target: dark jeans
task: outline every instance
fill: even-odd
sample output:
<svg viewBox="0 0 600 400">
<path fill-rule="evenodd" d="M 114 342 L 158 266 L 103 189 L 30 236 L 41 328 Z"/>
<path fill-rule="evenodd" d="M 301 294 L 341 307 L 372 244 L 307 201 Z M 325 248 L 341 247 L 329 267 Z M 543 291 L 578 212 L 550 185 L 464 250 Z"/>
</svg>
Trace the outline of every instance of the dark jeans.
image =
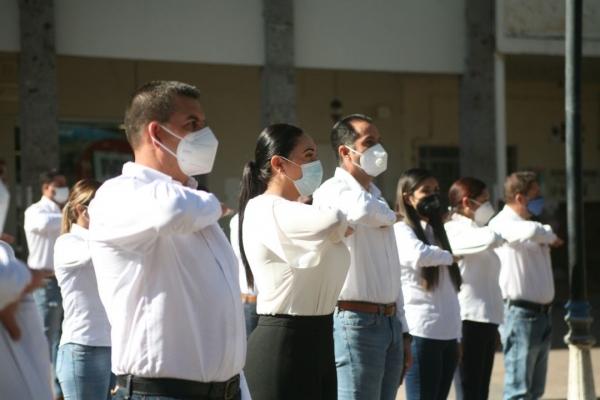
<svg viewBox="0 0 600 400">
<path fill-rule="evenodd" d="M 456 339 L 448 340 L 440 340 L 430 339 L 414 336 L 412 344 L 413 363 L 406 376 L 406 396 L 407 400 L 445 400 L 448 396 L 456 366 L 458 359 L 458 344 Z"/>
<path fill-rule="evenodd" d="M 494 324 L 464 320 L 462 324 L 462 360 L 458 370 L 455 376 L 455 384 L 457 400 L 484 400 L 488 399 L 490 381 L 493 365 L 496 346 L 496 337 L 498 330 L 498 325 Z"/>
</svg>

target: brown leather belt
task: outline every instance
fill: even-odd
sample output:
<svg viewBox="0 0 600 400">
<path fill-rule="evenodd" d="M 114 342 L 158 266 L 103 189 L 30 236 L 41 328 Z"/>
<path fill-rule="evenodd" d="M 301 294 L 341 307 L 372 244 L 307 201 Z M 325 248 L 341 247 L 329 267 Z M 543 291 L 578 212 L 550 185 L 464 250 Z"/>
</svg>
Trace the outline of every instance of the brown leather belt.
<svg viewBox="0 0 600 400">
<path fill-rule="evenodd" d="M 338 301 L 337 306 L 340 311 L 354 311 L 372 313 L 379 314 L 387 316 L 391 316 L 395 315 L 396 309 L 396 303 L 382 304 L 375 303 L 356 301 Z"/>
<path fill-rule="evenodd" d="M 257 296 L 250 295 L 244 294 L 242 294 L 242 301 L 245 302 L 256 303 L 257 301 Z"/>
</svg>

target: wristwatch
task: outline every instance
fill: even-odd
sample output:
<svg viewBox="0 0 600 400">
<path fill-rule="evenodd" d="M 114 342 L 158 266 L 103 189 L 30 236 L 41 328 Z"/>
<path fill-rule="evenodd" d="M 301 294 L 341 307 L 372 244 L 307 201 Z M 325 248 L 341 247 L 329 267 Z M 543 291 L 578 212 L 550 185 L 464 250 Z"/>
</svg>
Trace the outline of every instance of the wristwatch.
<svg viewBox="0 0 600 400">
<path fill-rule="evenodd" d="M 408 338 L 412 343 L 412 335 L 408 332 L 403 332 L 403 339 L 407 339 Z"/>
</svg>

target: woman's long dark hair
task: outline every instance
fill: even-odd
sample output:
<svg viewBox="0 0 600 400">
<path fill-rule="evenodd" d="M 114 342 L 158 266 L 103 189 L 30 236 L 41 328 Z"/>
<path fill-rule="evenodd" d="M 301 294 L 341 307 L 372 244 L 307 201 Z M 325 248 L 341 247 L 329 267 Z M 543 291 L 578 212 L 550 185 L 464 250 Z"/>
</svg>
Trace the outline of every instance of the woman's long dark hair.
<svg viewBox="0 0 600 400">
<path fill-rule="evenodd" d="M 254 159 L 246 164 L 243 171 L 238 202 L 239 224 L 238 232 L 240 252 L 246 273 L 248 288 L 254 288 L 254 278 L 245 253 L 242 232 L 245 210 L 249 200 L 265 192 L 272 177 L 271 164 L 271 160 L 273 156 L 281 156 L 289 158 L 300 137 L 305 131 L 295 126 L 287 124 L 274 124 L 264 129 L 259 136 L 255 150 Z"/>
<path fill-rule="evenodd" d="M 411 195 L 421 186 L 424 180 L 432 177 L 438 180 L 433 172 L 429 170 L 421 168 L 415 168 L 405 171 L 400 177 L 397 190 L 397 199 L 395 211 L 403 216 L 405 222 L 412 228 L 419 240 L 428 245 L 432 244 L 428 242 L 420 222 L 420 218 L 415 209 L 404 201 L 403 193 L 407 193 Z M 429 224 L 433 229 L 436 238 L 443 249 L 452 252 L 444 226 L 441 212 L 439 216 L 429 218 Z M 433 266 L 421 268 L 421 277 L 426 291 L 432 291 L 436 289 L 439 283 L 439 267 Z M 449 268 L 450 277 L 457 292 L 459 291 L 462 283 L 462 279 L 458 265 L 454 262 Z"/>
</svg>

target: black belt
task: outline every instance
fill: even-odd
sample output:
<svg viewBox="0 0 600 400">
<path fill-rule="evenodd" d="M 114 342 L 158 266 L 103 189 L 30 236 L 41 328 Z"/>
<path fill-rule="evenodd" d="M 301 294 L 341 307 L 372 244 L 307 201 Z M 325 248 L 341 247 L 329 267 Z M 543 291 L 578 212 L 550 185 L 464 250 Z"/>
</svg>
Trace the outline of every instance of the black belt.
<svg viewBox="0 0 600 400">
<path fill-rule="evenodd" d="M 170 378 L 143 378 L 130 375 L 124 375 L 118 376 L 117 382 L 119 387 L 123 388 L 130 394 L 137 394 L 151 396 L 160 396 L 193 399 L 205 398 L 230 400 L 234 398 L 238 393 L 240 389 L 240 376 L 239 374 L 225 382 L 202 382 Z"/>
<path fill-rule="evenodd" d="M 552 313 L 552 304 L 542 304 L 528 301 L 524 300 L 518 300 L 506 299 L 508 306 L 514 306 L 534 311 L 539 313 L 548 314 Z"/>
</svg>

